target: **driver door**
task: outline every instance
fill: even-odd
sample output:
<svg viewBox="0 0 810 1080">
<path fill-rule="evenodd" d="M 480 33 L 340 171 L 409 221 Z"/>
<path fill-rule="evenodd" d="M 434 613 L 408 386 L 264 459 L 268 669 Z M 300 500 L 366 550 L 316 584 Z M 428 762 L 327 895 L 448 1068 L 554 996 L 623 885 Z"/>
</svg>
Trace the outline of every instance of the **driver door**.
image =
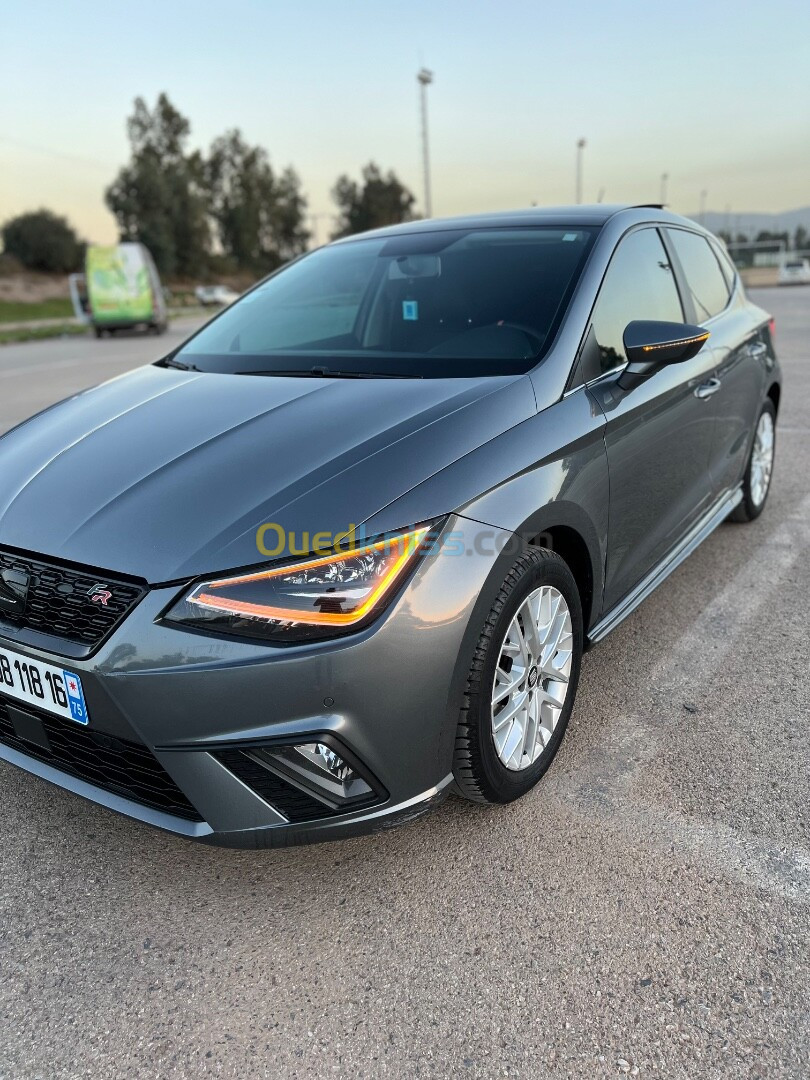
<svg viewBox="0 0 810 1080">
<path fill-rule="evenodd" d="M 672 549 L 708 506 L 715 494 L 710 461 L 715 417 L 710 401 L 715 365 L 711 347 L 706 346 L 691 360 L 666 366 L 628 392 L 616 386 L 626 358 L 623 343 L 624 328 L 633 320 L 686 321 L 676 280 L 660 235 L 654 227 L 643 227 L 623 237 L 608 267 L 594 310 L 586 345 L 604 375 L 588 387 L 607 418 L 605 433 L 610 480 L 610 500 L 607 559 L 603 611 L 609 611 Z"/>
</svg>

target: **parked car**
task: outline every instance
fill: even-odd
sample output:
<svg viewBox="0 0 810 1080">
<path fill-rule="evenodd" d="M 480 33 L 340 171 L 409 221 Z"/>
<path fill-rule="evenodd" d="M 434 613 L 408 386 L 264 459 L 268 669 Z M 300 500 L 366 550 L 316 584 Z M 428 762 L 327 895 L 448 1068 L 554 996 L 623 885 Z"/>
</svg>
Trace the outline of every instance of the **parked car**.
<svg viewBox="0 0 810 1080">
<path fill-rule="evenodd" d="M 249 848 L 341 837 L 411 819 L 452 791 L 479 802 L 505 803 L 527 793 L 549 767 L 570 721 L 584 649 L 605 639 L 723 520 L 752 521 L 763 511 L 770 487 L 781 385 L 769 315 L 746 297 L 735 267 L 706 230 L 660 208 L 595 206 L 415 222 L 332 243 L 271 275 L 164 358 L 51 408 L 0 437 L 0 757 L 95 801 L 183 836 Z"/>
<path fill-rule="evenodd" d="M 71 275 L 69 280 L 71 296 L 76 316 L 81 321 L 91 323 L 97 336 L 140 327 L 159 333 L 166 331 L 168 320 L 166 304 L 157 268 L 148 249 L 141 243 L 122 243 L 110 247 L 91 246 L 87 249 L 84 275 Z"/>
<path fill-rule="evenodd" d="M 197 300 L 204 306 L 225 306 L 229 305 L 238 299 L 240 294 L 227 286 L 223 285 L 207 285 L 196 287 L 195 292 Z"/>
<path fill-rule="evenodd" d="M 784 261 L 780 264 L 778 283 L 782 285 L 805 284 L 810 283 L 810 259 L 804 258 L 792 258 Z"/>
</svg>

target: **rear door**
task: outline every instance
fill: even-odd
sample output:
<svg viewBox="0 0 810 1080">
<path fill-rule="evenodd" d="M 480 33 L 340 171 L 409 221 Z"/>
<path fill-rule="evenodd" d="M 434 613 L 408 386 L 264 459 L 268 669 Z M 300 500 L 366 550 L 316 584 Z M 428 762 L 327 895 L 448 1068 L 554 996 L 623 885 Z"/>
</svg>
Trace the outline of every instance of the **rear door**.
<svg viewBox="0 0 810 1080">
<path fill-rule="evenodd" d="M 741 479 L 747 460 L 758 410 L 764 394 L 765 367 L 762 360 L 768 349 L 766 332 L 746 302 L 735 271 L 721 251 L 704 235 L 669 226 L 664 233 L 673 261 L 677 264 L 685 284 L 684 301 L 688 320 L 709 330 L 716 367 L 712 401 L 715 422 L 711 459 L 714 482 L 719 492 L 735 487 Z"/>
<path fill-rule="evenodd" d="M 689 362 L 666 366 L 628 393 L 616 386 L 625 361 L 623 331 L 631 320 L 686 321 L 676 277 L 657 228 L 647 226 L 627 234 L 619 244 L 606 273 L 593 312 L 584 352 L 592 354 L 583 367 L 592 374 L 600 368 L 605 374 L 588 385 L 606 416 L 606 440 L 610 477 L 610 514 L 604 602 L 605 611 L 614 606 L 668 553 L 710 503 L 715 491 L 709 466 L 715 416 L 710 401 L 698 393 L 714 377 L 714 359 L 707 346 Z"/>
</svg>

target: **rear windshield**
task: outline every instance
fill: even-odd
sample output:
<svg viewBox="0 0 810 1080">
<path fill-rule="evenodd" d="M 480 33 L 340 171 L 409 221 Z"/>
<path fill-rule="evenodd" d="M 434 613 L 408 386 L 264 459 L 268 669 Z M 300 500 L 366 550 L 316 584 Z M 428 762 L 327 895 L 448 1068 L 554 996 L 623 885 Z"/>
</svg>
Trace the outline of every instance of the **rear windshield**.
<svg viewBox="0 0 810 1080">
<path fill-rule="evenodd" d="M 429 377 L 516 374 L 530 370 L 550 347 L 594 238 L 596 229 L 533 228 L 458 230 L 401 234 L 389 239 L 360 239 L 320 249 L 283 269 L 243 297 L 181 348 L 171 359 L 203 371 L 251 374 L 361 374 Z"/>
</svg>

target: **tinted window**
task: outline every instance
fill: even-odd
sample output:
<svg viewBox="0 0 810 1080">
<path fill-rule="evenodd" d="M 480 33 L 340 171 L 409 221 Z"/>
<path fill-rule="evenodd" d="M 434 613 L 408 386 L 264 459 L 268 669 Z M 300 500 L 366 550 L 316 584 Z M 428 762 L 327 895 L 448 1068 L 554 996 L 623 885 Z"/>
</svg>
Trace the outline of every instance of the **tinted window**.
<svg viewBox="0 0 810 1080">
<path fill-rule="evenodd" d="M 626 362 L 623 341 L 624 331 L 629 322 L 636 320 L 684 321 L 679 295 L 665 249 L 656 229 L 645 229 L 630 234 L 621 241 L 610 263 L 598 297 L 592 320 L 593 337 L 598 351 L 598 358 L 587 378 L 609 371 Z"/>
<path fill-rule="evenodd" d="M 593 229 L 536 228 L 459 230 L 402 234 L 386 239 L 363 239 L 326 247 L 289 266 L 238 301 L 182 348 L 175 358 L 205 371 L 258 373 L 309 372 L 315 367 L 327 367 L 332 371 L 430 376 L 518 373 L 530 369 L 549 347 L 593 240 Z"/>
<path fill-rule="evenodd" d="M 717 314 L 726 307 L 729 297 L 729 290 L 716 256 L 706 239 L 697 234 L 675 229 L 668 229 L 667 234 L 681 263 L 695 308 L 697 321 L 701 322 Z"/>
<path fill-rule="evenodd" d="M 722 243 L 712 241 L 711 246 L 720 263 L 720 265 L 729 288 L 729 292 L 733 291 L 734 285 L 737 275 L 736 267 L 730 254 Z"/>
</svg>

